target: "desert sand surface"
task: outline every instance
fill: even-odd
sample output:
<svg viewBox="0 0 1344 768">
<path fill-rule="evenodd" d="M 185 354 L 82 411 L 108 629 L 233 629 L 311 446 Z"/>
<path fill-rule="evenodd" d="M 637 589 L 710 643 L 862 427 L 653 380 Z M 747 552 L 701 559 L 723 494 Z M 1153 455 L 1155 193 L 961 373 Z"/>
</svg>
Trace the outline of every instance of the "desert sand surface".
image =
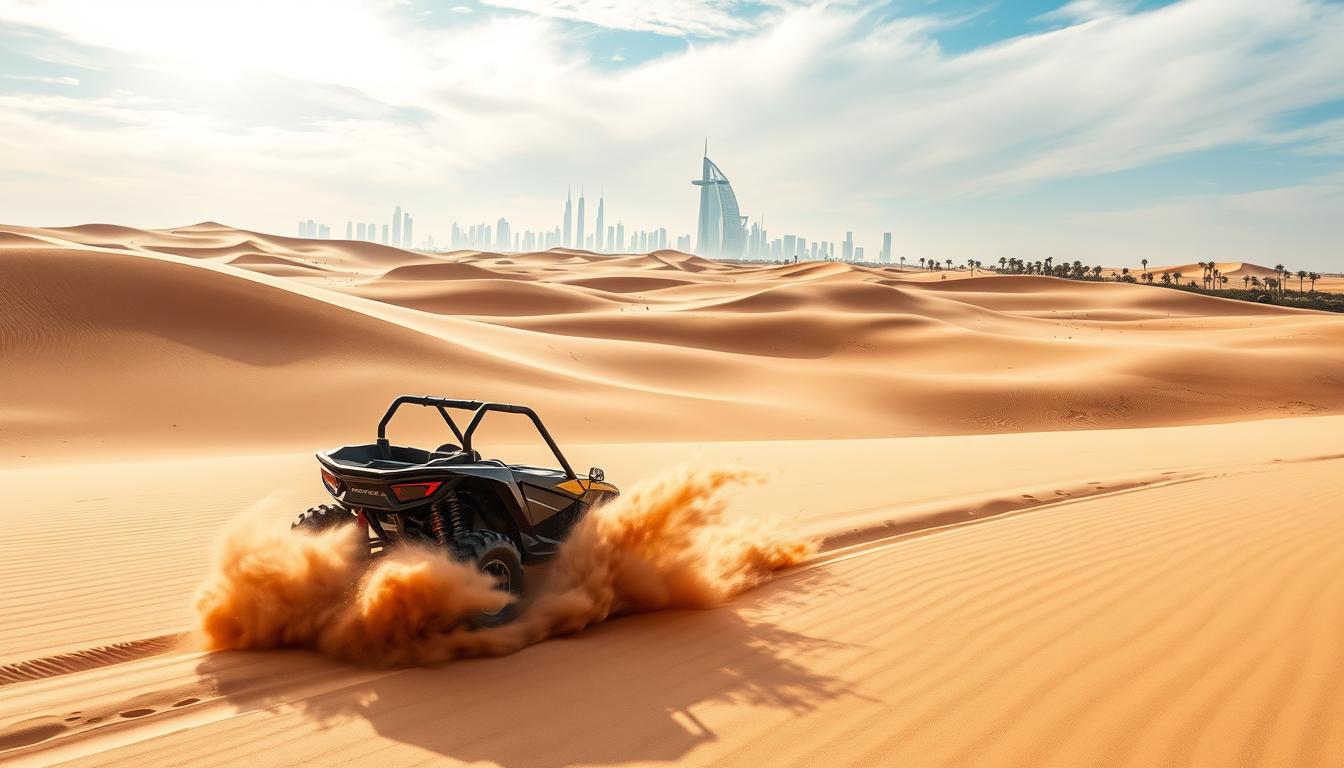
<svg viewBox="0 0 1344 768">
<path fill-rule="evenodd" d="M 0 575 L 0 759 L 15 765 L 470 764 L 513 766 L 628 765 L 1338 765 L 1344 751 L 1344 517 L 1337 502 L 1344 467 L 1344 317 L 1133 286 L 987 274 L 905 272 L 833 263 L 729 266 L 670 251 L 610 256 L 559 250 L 535 254 L 413 253 L 371 244 L 284 238 L 207 223 L 163 232 L 106 225 L 51 229 L 0 226 L 0 481 L 8 493 L 0 516 L 10 536 Z M 743 549 L 757 573 L 727 589 L 696 552 L 674 552 L 708 587 L 684 599 L 624 599 L 630 615 L 588 621 L 473 658 L 384 669 L 301 640 L 223 651 L 197 596 L 221 578 L 220 547 L 248 516 L 286 521 L 324 496 L 311 451 L 368 439 L 387 401 L 405 391 L 526 403 L 537 407 L 577 468 L 600 464 L 634 504 L 670 506 L 717 467 L 755 476 L 727 492 L 714 535 L 735 541 L 758 526 L 790 553 L 765 565 Z M 482 438 L 502 456 L 544 460 L 544 449 L 508 425 Z M 393 424 L 394 439 L 425 444 L 439 435 L 434 420 L 409 415 Z M 562 557 L 547 585 L 580 559 Z M 279 614 L 302 619 L 301 599 Z"/>
</svg>

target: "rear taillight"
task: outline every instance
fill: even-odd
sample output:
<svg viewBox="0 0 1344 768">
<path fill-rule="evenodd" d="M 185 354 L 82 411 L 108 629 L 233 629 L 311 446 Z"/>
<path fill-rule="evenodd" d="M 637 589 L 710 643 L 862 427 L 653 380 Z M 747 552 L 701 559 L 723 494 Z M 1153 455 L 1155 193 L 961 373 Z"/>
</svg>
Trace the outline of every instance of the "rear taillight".
<svg viewBox="0 0 1344 768">
<path fill-rule="evenodd" d="M 324 469 L 321 472 L 322 480 L 328 491 L 334 496 L 338 496 L 342 488 L 340 481 L 333 475 Z"/>
<path fill-rule="evenodd" d="M 441 480 L 436 482 L 414 483 L 392 485 L 392 490 L 398 501 L 407 502 L 430 497 L 442 484 Z"/>
</svg>

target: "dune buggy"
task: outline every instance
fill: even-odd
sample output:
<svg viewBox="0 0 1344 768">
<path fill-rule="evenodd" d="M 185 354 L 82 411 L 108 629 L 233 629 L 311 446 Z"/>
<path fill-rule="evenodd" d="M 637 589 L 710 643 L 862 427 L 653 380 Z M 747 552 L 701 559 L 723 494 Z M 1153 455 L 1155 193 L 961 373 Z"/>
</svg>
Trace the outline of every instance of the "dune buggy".
<svg viewBox="0 0 1344 768">
<path fill-rule="evenodd" d="M 605 482 L 603 470 L 593 467 L 585 478 L 577 475 L 534 410 L 524 406 L 426 396 L 400 396 L 393 401 L 378 424 L 376 441 L 316 453 L 323 483 L 336 502 L 308 509 L 292 526 L 312 533 L 350 524 L 364 527 L 371 557 L 406 543 L 435 547 L 495 578 L 500 587 L 520 598 L 524 590 L 524 566 L 550 558 L 584 514 L 595 505 L 618 494 L 615 486 Z M 473 447 L 473 435 L 489 413 L 521 414 L 528 417 L 558 462 L 559 469 L 484 458 Z M 387 426 L 402 404 L 436 408 L 456 440 L 431 450 L 391 444 L 386 437 Z M 517 599 L 498 611 L 473 618 L 475 626 L 493 626 L 509 622 L 517 613 Z M 470 411 L 465 429 L 458 427 L 451 410 Z"/>
</svg>

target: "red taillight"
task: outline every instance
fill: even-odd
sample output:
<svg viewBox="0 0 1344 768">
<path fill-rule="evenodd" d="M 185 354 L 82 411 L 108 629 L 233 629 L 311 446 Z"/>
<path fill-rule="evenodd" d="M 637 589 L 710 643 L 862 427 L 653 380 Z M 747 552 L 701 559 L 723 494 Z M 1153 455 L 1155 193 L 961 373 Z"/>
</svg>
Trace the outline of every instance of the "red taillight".
<svg viewBox="0 0 1344 768">
<path fill-rule="evenodd" d="M 435 492 L 442 484 L 441 480 L 434 482 L 399 484 L 391 486 L 398 501 L 404 502 L 427 498 Z"/>
<path fill-rule="evenodd" d="M 341 491 L 341 482 L 333 475 L 324 469 L 321 472 L 323 482 L 327 489 L 333 496 L 337 496 Z"/>
</svg>

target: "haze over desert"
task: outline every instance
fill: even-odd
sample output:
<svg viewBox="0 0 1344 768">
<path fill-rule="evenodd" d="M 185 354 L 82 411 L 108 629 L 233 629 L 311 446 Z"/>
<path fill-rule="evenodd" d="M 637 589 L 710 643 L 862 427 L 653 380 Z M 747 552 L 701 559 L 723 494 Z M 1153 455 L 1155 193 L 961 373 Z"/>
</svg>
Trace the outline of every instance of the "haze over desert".
<svg viewBox="0 0 1344 768">
<path fill-rule="evenodd" d="M 1344 327 L 1338 315 L 1117 283 L 959 271 L 936 273 L 837 263 L 730 265 L 667 250 L 650 254 L 414 252 L 362 243 L 292 239 L 205 223 L 161 232 L 100 224 L 60 229 L 5 227 L 0 252 L 4 482 L 11 547 L 0 568 L 0 746 L 13 764 L 246 764 L 480 762 L 503 765 L 681 764 L 1030 765 L 1325 765 L 1344 752 L 1340 657 L 1344 521 L 1338 514 Z M 290 519 L 325 496 L 311 451 L 368 439 L 389 400 L 408 392 L 526 403 L 538 410 L 575 467 L 602 466 L 622 490 L 622 530 L 601 522 L 585 555 L 565 554 L 545 579 L 572 580 L 500 630 L 455 630 L 426 619 L 374 625 L 368 597 L 342 640 L 297 629 L 323 612 L 310 589 L 316 549 L 297 572 Z M 398 577 L 398 608 L 453 612 L 454 573 L 427 576 L 418 560 Z M 546 462 L 546 447 L 508 420 L 477 442 L 482 453 Z M 431 412 L 402 416 L 390 426 L 397 444 L 439 443 L 445 425 Z M 736 490 L 704 481 L 724 469 L 754 475 Z M 285 592 L 255 573 L 288 562 Z M 703 551 L 732 532 L 746 549 Z"/>
</svg>

